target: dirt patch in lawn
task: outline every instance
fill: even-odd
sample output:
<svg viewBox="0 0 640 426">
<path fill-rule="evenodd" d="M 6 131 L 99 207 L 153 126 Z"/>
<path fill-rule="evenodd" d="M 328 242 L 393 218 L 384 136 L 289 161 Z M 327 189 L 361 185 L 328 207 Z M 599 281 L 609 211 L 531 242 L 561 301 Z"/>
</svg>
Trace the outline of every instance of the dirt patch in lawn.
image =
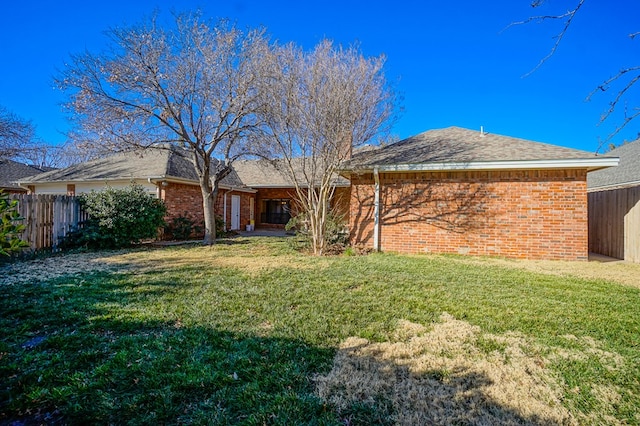
<svg viewBox="0 0 640 426">
<path fill-rule="evenodd" d="M 539 347 L 523 336 L 516 334 L 494 335 L 481 333 L 480 328 L 456 319 L 445 313 L 432 329 L 409 322 L 401 322 L 391 342 L 373 343 L 361 338 L 352 337 L 343 342 L 334 360 L 333 369 L 325 376 L 316 378 L 317 394 L 345 415 L 345 422 L 349 421 L 348 414 L 355 404 L 363 404 L 391 413 L 393 423 L 401 425 L 428 424 L 577 424 L 598 419 L 576 418 L 563 404 L 563 386 L 548 367 L 553 360 L 583 356 L 581 348 L 573 351 Z M 618 397 L 614 389 L 600 389 L 601 393 L 608 396 L 601 403 L 615 404 Z M 620 368 L 616 354 L 607 354 L 613 360 L 611 368 Z M 608 407 L 599 407 L 606 412 Z"/>
</svg>

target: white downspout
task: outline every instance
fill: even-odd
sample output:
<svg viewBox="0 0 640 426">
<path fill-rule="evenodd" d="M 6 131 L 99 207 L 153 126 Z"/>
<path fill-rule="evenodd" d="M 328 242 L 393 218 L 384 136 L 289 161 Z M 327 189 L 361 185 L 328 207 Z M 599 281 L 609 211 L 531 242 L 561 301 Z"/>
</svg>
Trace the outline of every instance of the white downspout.
<svg viewBox="0 0 640 426">
<path fill-rule="evenodd" d="M 227 230 L 227 192 L 229 191 L 225 191 L 223 195 L 223 219 L 225 233 Z"/>
<path fill-rule="evenodd" d="M 374 199 L 374 251 L 380 251 L 380 186 L 379 171 L 378 167 L 374 167 L 373 173 L 375 185 L 374 194 L 375 192 Z"/>
</svg>

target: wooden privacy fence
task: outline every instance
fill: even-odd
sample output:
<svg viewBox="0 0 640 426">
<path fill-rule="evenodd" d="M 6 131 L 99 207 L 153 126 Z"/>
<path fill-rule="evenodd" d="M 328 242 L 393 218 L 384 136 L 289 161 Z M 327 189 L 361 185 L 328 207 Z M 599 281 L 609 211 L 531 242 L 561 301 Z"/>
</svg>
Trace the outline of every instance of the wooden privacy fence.
<svg viewBox="0 0 640 426">
<path fill-rule="evenodd" d="M 590 251 L 601 254 L 633 262 L 640 263 L 640 186 L 590 192 L 588 196 L 589 222 L 589 241 Z"/>
<path fill-rule="evenodd" d="M 9 199 L 18 200 L 18 210 L 24 219 L 22 223 L 27 227 L 20 238 L 28 242 L 32 250 L 50 249 L 55 251 L 61 241 L 68 232 L 81 226 L 88 216 L 81 208 L 77 197 L 64 195 L 28 194 L 11 194 Z"/>
</svg>

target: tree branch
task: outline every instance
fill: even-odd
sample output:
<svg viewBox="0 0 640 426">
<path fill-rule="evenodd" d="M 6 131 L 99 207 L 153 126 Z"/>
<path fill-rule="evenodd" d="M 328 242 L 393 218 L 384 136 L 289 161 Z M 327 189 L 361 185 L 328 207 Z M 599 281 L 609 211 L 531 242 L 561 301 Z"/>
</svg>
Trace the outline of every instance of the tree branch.
<svg viewBox="0 0 640 426">
<path fill-rule="evenodd" d="M 505 30 L 513 26 L 527 24 L 534 21 L 541 22 L 548 20 L 566 20 L 564 26 L 560 32 L 554 37 L 556 40 L 548 54 L 540 60 L 538 64 L 531 70 L 522 76 L 527 77 L 536 71 L 548 60 L 554 55 L 567 32 L 575 16 L 586 0 L 579 0 L 578 4 L 572 9 L 563 14 L 557 15 L 540 15 L 529 17 L 528 19 L 521 21 L 512 23 L 505 28 Z M 542 3 L 540 2 L 534 2 L 531 7 L 537 7 Z"/>
</svg>

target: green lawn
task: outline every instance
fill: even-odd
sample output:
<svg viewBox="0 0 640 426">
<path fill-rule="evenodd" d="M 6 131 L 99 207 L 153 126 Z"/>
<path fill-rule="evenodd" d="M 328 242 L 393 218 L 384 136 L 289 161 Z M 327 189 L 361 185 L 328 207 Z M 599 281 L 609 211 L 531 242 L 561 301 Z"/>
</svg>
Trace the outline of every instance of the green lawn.
<svg viewBox="0 0 640 426">
<path fill-rule="evenodd" d="M 0 336 L 0 424 L 182 424 L 381 424 L 408 423 L 410 409 L 436 412 L 435 402 L 422 408 L 406 399 L 400 387 L 411 381 L 412 393 L 447 394 L 448 407 L 439 423 L 480 423 L 506 415 L 515 423 L 534 424 L 554 423 L 554 417 L 540 412 L 534 394 L 530 411 L 490 391 L 491 386 L 523 383 L 543 383 L 555 400 L 566 424 L 640 424 L 640 290 L 608 282 L 540 274 L 497 266 L 472 264 L 459 257 L 380 254 L 316 258 L 295 252 L 284 239 L 239 238 L 210 247 L 179 247 L 100 254 L 101 258 L 80 265 L 91 272 L 74 273 L 42 279 L 28 271 L 39 267 L 37 262 L 26 262 L 19 268 L 0 270 Z M 435 350 L 436 333 L 443 322 L 464 334 L 456 347 L 447 344 L 458 341 L 455 334 L 441 340 L 442 349 Z M 62 267 L 76 256 L 72 254 L 51 259 Z M 361 337 L 359 349 L 349 349 L 349 337 Z M 454 404 L 464 407 L 468 417 L 460 418 Z M 503 371 L 501 380 L 492 379 L 492 368 Z M 374 373 L 383 383 L 368 380 Z M 411 358 L 420 359 L 420 366 L 411 364 Z M 349 381 L 357 376 L 365 385 Z M 332 380 L 323 390 L 317 386 Z"/>
</svg>

